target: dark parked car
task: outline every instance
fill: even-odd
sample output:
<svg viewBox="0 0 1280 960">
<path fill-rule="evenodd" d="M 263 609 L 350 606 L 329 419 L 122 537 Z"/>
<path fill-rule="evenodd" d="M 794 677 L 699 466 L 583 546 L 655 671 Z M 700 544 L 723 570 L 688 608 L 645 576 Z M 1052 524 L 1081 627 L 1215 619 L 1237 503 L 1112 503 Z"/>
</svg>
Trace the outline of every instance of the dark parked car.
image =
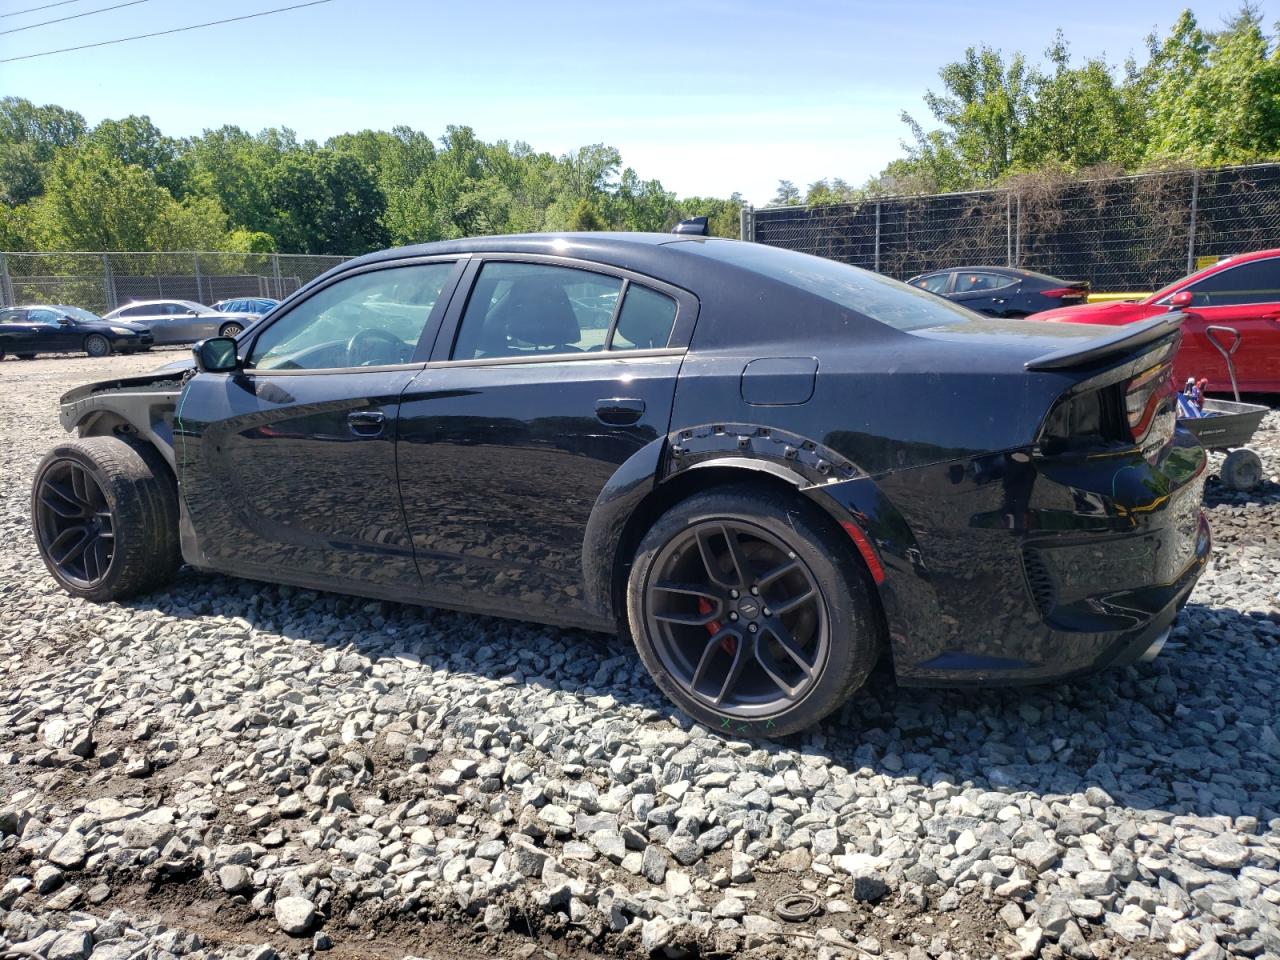
<svg viewBox="0 0 1280 960">
<path fill-rule="evenodd" d="M 661 690 L 697 719 L 736 734 L 786 734 L 819 720 L 857 688 L 886 649 L 901 684 L 1023 683 L 1062 678 L 1156 654 L 1206 562 L 1210 537 L 1200 507 L 1206 455 L 1176 423 L 1167 370 L 1179 336 L 1176 314 L 1117 330 L 991 320 L 895 281 L 834 262 L 756 244 L 665 235 L 595 233 L 458 240 L 378 253 L 347 262 L 311 283 L 238 340 L 214 337 L 197 347 L 194 375 L 175 370 L 80 388 L 62 397 L 62 423 L 81 437 L 53 448 L 37 471 L 32 499 L 37 540 L 52 576 L 73 595 L 104 601 L 163 586 L 183 560 L 196 568 L 308 587 L 629 634 Z"/>
<path fill-rule="evenodd" d="M 1086 303 L 1090 288 L 1089 281 L 1067 281 L 1031 271 L 1006 267 L 979 266 L 950 268 L 913 277 L 907 283 L 947 298 L 969 309 L 995 317 L 1020 318 L 1050 309 Z"/>
<path fill-rule="evenodd" d="M 259 319 L 257 314 L 221 312 L 192 301 L 178 300 L 157 300 L 131 303 L 117 308 L 106 315 L 107 320 L 125 319 L 150 329 L 157 344 L 171 344 L 192 343 L 211 336 L 234 336 Z"/>
<path fill-rule="evenodd" d="M 122 321 L 107 321 L 89 311 L 67 305 L 29 305 L 17 307 L 0 308 L 0 360 L 10 354 L 29 360 L 40 353 L 84 352 L 95 357 L 105 356 L 114 351 L 125 353 L 150 349 L 153 342 L 151 333 L 144 327 Z"/>
<path fill-rule="evenodd" d="M 257 297 L 246 297 L 220 300 L 211 305 L 212 309 L 225 313 L 234 313 L 264 315 L 281 302 L 273 298 Z"/>
</svg>

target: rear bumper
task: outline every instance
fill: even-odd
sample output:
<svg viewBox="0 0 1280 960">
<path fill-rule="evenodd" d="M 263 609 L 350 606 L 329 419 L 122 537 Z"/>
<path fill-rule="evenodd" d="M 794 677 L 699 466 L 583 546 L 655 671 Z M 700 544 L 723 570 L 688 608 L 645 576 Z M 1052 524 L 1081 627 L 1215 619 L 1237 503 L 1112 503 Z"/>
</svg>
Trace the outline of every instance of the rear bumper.
<svg viewBox="0 0 1280 960">
<path fill-rule="evenodd" d="M 895 672 L 903 685 L 959 686 L 1028 684 L 1061 680 L 1136 662 L 1171 628 L 1206 565 L 1211 549 L 1209 530 L 1201 509 L 1206 456 L 1190 435 L 1179 430 L 1170 449 L 1154 464 L 1139 456 L 1042 462 L 1022 454 L 993 456 L 949 471 L 926 468 L 924 474 L 908 479 L 911 494 L 931 493 L 928 512 L 905 510 L 922 552 L 914 584 L 898 583 L 896 593 L 910 605 L 927 596 L 936 613 L 931 618 L 917 617 L 911 630 L 892 636 Z M 890 499 L 900 503 L 891 481 L 881 481 Z"/>
</svg>

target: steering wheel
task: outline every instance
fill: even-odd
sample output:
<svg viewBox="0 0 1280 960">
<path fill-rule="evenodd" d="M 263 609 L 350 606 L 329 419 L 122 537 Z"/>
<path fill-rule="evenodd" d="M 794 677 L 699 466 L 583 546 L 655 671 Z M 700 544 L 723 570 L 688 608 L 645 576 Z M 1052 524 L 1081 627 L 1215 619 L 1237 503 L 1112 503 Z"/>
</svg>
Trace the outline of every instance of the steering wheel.
<svg viewBox="0 0 1280 960">
<path fill-rule="evenodd" d="M 398 337 L 386 330 L 378 328 L 365 328 L 354 334 L 346 343 L 347 365 L 353 367 L 377 365 L 377 353 L 367 358 L 363 356 L 367 351 L 368 341 L 381 341 L 391 345 L 394 350 L 394 358 L 389 363 L 402 363 L 406 359 L 404 355 L 405 343 Z"/>
</svg>

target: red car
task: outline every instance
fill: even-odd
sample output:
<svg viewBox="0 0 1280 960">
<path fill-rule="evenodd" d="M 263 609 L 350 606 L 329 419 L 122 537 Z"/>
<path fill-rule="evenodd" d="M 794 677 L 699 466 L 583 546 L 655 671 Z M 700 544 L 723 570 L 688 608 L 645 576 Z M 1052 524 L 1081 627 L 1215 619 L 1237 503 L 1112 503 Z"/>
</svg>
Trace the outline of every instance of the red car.
<svg viewBox="0 0 1280 960">
<path fill-rule="evenodd" d="M 1230 257 L 1180 280 L 1139 301 L 1101 303 L 1059 308 L 1034 314 L 1030 319 L 1113 325 L 1123 325 L 1171 310 L 1182 310 L 1186 315 L 1181 346 L 1175 360 L 1175 382 L 1180 386 L 1188 377 L 1207 378 L 1210 391 L 1231 391 L 1231 384 L 1224 358 L 1209 341 L 1210 334 L 1229 349 L 1234 336 L 1226 331 L 1209 332 L 1208 327 L 1227 326 L 1239 332 L 1241 342 L 1233 358 L 1240 391 L 1280 393 L 1280 248 Z"/>
</svg>

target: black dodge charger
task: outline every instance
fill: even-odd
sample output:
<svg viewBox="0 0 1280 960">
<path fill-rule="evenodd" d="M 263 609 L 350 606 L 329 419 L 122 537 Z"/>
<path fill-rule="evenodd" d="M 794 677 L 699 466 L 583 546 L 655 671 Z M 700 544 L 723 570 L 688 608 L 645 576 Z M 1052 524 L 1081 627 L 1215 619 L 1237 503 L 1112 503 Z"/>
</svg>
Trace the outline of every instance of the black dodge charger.
<svg viewBox="0 0 1280 960">
<path fill-rule="evenodd" d="M 901 684 L 1025 683 L 1067 677 L 1156 655 L 1208 557 L 1210 536 L 1200 510 L 1205 454 L 1176 424 L 1168 379 L 1180 315 L 1109 329 L 984 318 L 910 286 L 838 263 L 750 243 L 683 236 L 603 233 L 482 238 L 385 251 L 348 262 L 306 286 L 239 339 L 213 338 L 196 347 L 196 368 L 83 387 L 62 398 L 62 424 L 80 436 L 53 449 L 39 468 L 33 491 L 34 530 L 50 573 L 72 594 L 103 601 L 162 586 L 183 561 L 200 570 L 630 635 L 658 686 L 686 712 L 724 732 L 781 735 L 815 723 L 857 689 L 886 652 Z"/>
</svg>

